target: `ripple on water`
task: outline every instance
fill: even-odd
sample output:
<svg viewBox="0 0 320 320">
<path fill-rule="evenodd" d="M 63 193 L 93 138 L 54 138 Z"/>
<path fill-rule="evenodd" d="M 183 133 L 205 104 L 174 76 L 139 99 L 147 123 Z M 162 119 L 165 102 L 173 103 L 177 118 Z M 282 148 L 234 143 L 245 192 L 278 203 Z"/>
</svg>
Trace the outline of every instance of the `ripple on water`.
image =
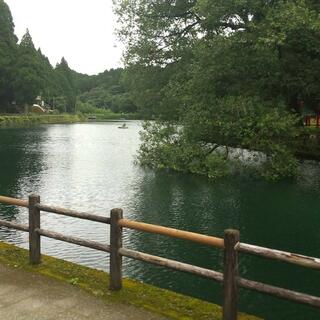
<svg viewBox="0 0 320 320">
<path fill-rule="evenodd" d="M 319 164 L 314 162 L 304 162 L 297 180 L 272 183 L 242 176 L 216 181 L 211 181 L 203 177 L 160 171 L 145 170 L 134 165 L 134 157 L 139 144 L 140 122 L 128 121 L 129 130 L 118 130 L 117 122 L 64 125 L 50 125 L 27 129 L 0 129 L 0 193 L 21 198 L 32 192 L 40 194 L 43 203 L 109 216 L 110 208 L 123 207 L 126 218 L 217 236 L 223 236 L 223 230 L 230 227 L 240 229 L 242 241 L 314 256 L 320 256 L 320 221 L 319 217 L 320 197 L 320 175 Z M 161 236 L 126 230 L 124 234 L 124 245 L 129 248 L 217 270 L 222 270 L 222 252 L 215 249 Z M 126 258 L 124 264 L 124 275 L 211 301 L 221 302 L 221 286 L 207 280 L 134 261 Z M 240 257 L 240 273 L 244 277 L 319 295 L 320 280 L 317 273 L 244 255 Z M 241 310 L 259 314 L 268 319 L 319 319 L 315 311 L 241 290 Z M 109 226 L 48 213 L 42 213 L 42 227 L 68 235 L 109 243 Z M 42 251 L 47 254 L 108 271 L 108 254 L 42 237 Z M 26 247 L 28 243 L 27 233 L 0 228 L 0 239 Z M 1 206 L 0 217 L 22 223 L 28 223 L 27 210 Z"/>
</svg>

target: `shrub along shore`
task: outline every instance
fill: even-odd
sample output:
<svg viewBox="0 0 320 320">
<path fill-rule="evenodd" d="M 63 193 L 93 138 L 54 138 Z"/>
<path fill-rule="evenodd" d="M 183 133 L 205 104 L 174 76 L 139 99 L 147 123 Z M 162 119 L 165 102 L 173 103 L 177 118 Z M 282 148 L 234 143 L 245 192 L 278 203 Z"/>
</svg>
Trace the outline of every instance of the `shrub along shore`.
<svg viewBox="0 0 320 320">
<path fill-rule="evenodd" d="M 11 127 L 22 127 L 35 125 L 40 124 L 49 124 L 68 123 L 72 123 L 90 121 L 94 120 L 95 121 L 120 120 L 129 120 L 138 119 L 138 114 L 122 114 L 110 112 L 102 112 L 100 113 L 85 113 L 67 114 L 69 113 L 53 115 L 44 114 L 46 115 L 32 114 L 10 115 L 0 115 L 0 128 Z"/>
<path fill-rule="evenodd" d="M 40 124 L 54 124 L 73 123 L 91 121 L 101 122 L 111 120 L 130 120 L 139 119 L 138 114 L 122 114 L 110 112 L 102 112 L 98 113 L 87 113 L 67 114 L 69 113 L 53 115 L 24 114 L 16 115 L 0 115 L 0 128 L 17 127 L 27 127 Z M 296 156 L 300 159 L 320 161 L 320 129 L 316 128 L 304 128 L 294 142 L 293 141 L 296 151 Z"/>
<path fill-rule="evenodd" d="M 87 120 L 86 116 L 78 114 L 70 114 L 48 115 L 39 115 L 29 114 L 27 115 L 0 115 L 0 128 L 7 127 L 18 127 L 29 126 L 39 124 L 44 124 L 65 123 L 69 123 L 82 122 Z"/>
</svg>

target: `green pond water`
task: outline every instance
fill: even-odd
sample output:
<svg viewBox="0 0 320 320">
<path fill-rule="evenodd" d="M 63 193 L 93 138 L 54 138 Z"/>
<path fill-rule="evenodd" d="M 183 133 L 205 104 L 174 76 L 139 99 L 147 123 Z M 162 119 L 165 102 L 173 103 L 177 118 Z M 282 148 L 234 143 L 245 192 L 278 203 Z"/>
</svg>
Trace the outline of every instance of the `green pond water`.
<svg viewBox="0 0 320 320">
<path fill-rule="evenodd" d="M 318 163 L 308 162 L 302 163 L 298 179 L 278 182 L 268 182 L 244 175 L 213 181 L 201 176 L 143 169 L 133 163 L 139 143 L 140 121 L 128 121 L 126 130 L 117 129 L 121 124 L 115 122 L 62 125 L 47 125 L 25 129 L 0 129 L 0 194 L 24 199 L 31 192 L 40 194 L 43 203 L 109 216 L 110 208 L 123 207 L 125 217 L 132 219 L 220 237 L 227 228 L 239 228 L 243 242 L 319 257 L 320 253 L 320 167 Z M 220 250 L 184 241 L 133 231 L 124 231 L 124 247 L 221 271 L 223 256 Z M 284 263 L 240 254 L 240 275 L 246 278 L 320 296 L 320 271 L 302 268 Z M 132 260 L 124 259 L 124 274 L 129 277 L 172 290 L 220 304 L 222 300 L 221 285 L 209 280 Z M 320 310 L 300 305 L 246 290 L 240 290 L 240 311 L 258 315 L 266 319 L 315 320 L 320 319 Z M 109 244 L 109 228 L 105 225 L 51 214 L 42 213 L 42 227 L 47 229 Z M 108 270 L 108 255 L 92 250 L 42 237 L 42 251 L 47 254 L 100 269 Z M 0 218 L 27 224 L 28 218 L 26 209 L 0 205 Z M 0 239 L 26 248 L 28 244 L 27 233 L 0 228 Z"/>
</svg>

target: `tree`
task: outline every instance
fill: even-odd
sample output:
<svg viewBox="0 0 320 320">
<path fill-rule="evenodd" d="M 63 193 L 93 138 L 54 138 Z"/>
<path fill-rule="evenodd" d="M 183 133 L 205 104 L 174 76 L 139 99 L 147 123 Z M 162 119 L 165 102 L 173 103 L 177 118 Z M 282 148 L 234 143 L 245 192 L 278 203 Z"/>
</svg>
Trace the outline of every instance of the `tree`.
<svg viewBox="0 0 320 320">
<path fill-rule="evenodd" d="M 35 100 L 36 96 L 40 95 L 45 89 L 47 85 L 46 78 L 46 74 L 44 64 L 43 56 L 36 50 L 34 45 L 30 34 L 28 28 L 25 34 L 22 38 L 18 48 L 16 63 L 14 64 L 15 74 L 15 78 L 13 84 L 14 88 L 14 92 L 15 98 L 18 104 L 22 105 L 27 104 L 33 104 Z"/>
<path fill-rule="evenodd" d="M 316 79 L 320 71 L 320 60 L 319 41 L 320 37 L 319 8 L 317 1 L 251 0 L 191 0 L 169 1 L 160 0 L 150 1 L 144 0 L 126 1 L 114 1 L 120 24 L 119 35 L 126 43 L 126 51 L 125 60 L 128 66 L 139 72 L 129 76 L 129 80 L 141 77 L 140 82 L 143 87 L 140 92 L 156 90 L 160 83 L 148 81 L 148 74 L 145 70 L 160 70 L 159 75 L 169 68 L 173 71 L 167 81 L 162 82 L 159 105 L 170 105 L 171 119 L 178 118 L 176 132 L 172 128 L 172 124 L 167 122 L 147 127 L 144 143 L 141 150 L 140 159 L 152 165 L 152 161 L 157 161 L 164 157 L 152 157 L 152 153 L 167 151 L 173 155 L 172 161 L 156 164 L 177 168 L 190 168 L 188 164 L 201 163 L 196 171 L 207 166 L 199 159 L 212 157 L 211 147 L 217 145 L 224 146 L 228 145 L 262 151 L 268 157 L 265 167 L 270 177 L 291 175 L 295 169 L 294 150 L 290 142 L 298 133 L 296 116 L 289 113 L 296 105 L 298 96 L 313 107 L 318 103 L 320 84 Z M 187 150 L 198 159 L 186 157 L 182 162 L 174 156 L 188 154 Z M 159 115 L 165 115 L 159 106 Z M 272 129 L 273 136 L 267 132 Z M 264 142 L 257 144 L 258 139 Z"/>
<path fill-rule="evenodd" d="M 175 63 L 184 65 L 185 70 L 195 69 L 189 63 L 196 64 L 196 71 L 208 73 L 208 66 L 210 71 L 208 86 L 215 95 L 223 95 L 230 94 L 230 90 L 237 92 L 262 95 L 267 99 L 282 98 L 291 108 L 295 96 L 301 95 L 307 100 L 314 100 L 319 90 L 319 84 L 315 79 L 320 70 L 318 46 L 320 27 L 318 22 L 319 6 L 316 1 L 250 0 L 213 0 L 204 0 L 156 1 L 137 0 L 133 1 L 115 1 L 115 8 L 123 27 L 119 29 L 119 34 L 127 45 L 126 58 L 127 65 L 158 66 L 162 67 Z M 190 73 L 182 72 L 187 75 L 189 80 Z"/>
<path fill-rule="evenodd" d="M 130 90 L 124 80 L 123 82 L 124 70 L 120 68 L 105 71 L 97 75 L 84 77 L 84 76 L 75 72 L 73 74 L 74 79 L 79 95 L 80 102 L 88 103 L 98 108 L 109 109 L 114 112 L 129 113 L 133 113 L 137 111 L 136 105 L 134 104 L 132 96 L 128 91 Z"/>
<path fill-rule="evenodd" d="M 44 101 L 45 101 L 52 106 L 53 106 L 55 97 L 58 95 L 59 87 L 59 85 L 54 69 L 50 63 L 49 59 L 43 54 L 42 53 L 40 48 L 37 50 L 39 62 L 41 67 L 41 73 L 40 71 L 41 78 L 44 84 L 45 84 L 42 89 L 40 93 Z"/>
<path fill-rule="evenodd" d="M 134 65 L 127 68 L 124 73 L 123 80 L 131 98 L 134 104 L 138 106 L 138 111 L 141 116 L 148 119 L 160 116 L 168 118 L 172 118 L 174 112 L 173 108 L 169 110 L 169 114 L 167 117 L 165 111 L 168 107 L 164 98 L 165 94 L 164 90 L 172 74 L 169 69 L 171 68 L 162 68 L 157 66 L 151 67 L 147 67 L 139 65 Z"/>
<path fill-rule="evenodd" d="M 76 98 L 76 91 L 74 83 L 71 69 L 69 67 L 67 62 L 63 56 L 60 63 L 56 65 L 55 72 L 57 79 L 58 84 L 59 82 L 59 93 L 64 99 L 61 100 L 65 102 L 65 105 L 60 105 L 60 111 L 71 112 L 75 112 Z"/>
<path fill-rule="evenodd" d="M 14 74 L 12 69 L 15 59 L 17 52 L 17 39 L 14 33 L 14 25 L 11 13 L 9 8 L 3 0 L 0 0 L 0 110 L 6 110 L 10 111 L 11 108 L 11 104 L 14 99 L 13 88 L 12 89 L 13 74 Z"/>
</svg>

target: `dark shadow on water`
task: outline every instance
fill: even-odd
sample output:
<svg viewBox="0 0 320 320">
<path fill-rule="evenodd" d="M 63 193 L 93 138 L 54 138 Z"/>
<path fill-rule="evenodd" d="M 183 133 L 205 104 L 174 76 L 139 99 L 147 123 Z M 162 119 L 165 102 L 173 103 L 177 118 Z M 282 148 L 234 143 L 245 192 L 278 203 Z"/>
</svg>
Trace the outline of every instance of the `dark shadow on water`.
<svg viewBox="0 0 320 320">
<path fill-rule="evenodd" d="M 144 170 L 133 165 L 133 156 L 138 146 L 139 123 L 130 123 L 130 130 L 117 130 L 117 123 L 102 124 L 57 125 L 23 129 L 0 129 L 0 194 L 23 198 L 30 192 L 40 193 L 46 203 L 108 215 L 111 208 L 117 206 L 123 207 L 128 218 L 135 220 L 221 237 L 226 228 L 240 229 L 241 241 L 268 247 L 319 257 L 320 239 L 320 171 L 318 162 L 303 162 L 298 179 L 278 182 L 269 182 L 243 174 L 215 181 L 199 176 L 163 171 Z M 223 253 L 218 249 L 166 237 L 133 231 L 125 231 L 125 247 L 216 270 L 222 271 Z M 240 273 L 243 277 L 312 294 L 319 295 L 320 281 L 319 272 L 247 255 L 240 254 Z M 127 276 L 203 299 L 220 303 L 222 295 L 221 285 L 208 280 L 131 260 L 125 258 L 124 271 Z M 315 320 L 320 319 L 319 311 L 242 290 L 240 296 L 240 309 L 249 313 L 260 314 L 266 319 L 276 320 L 281 319 Z M 48 214 L 43 216 L 43 225 L 50 230 L 107 243 L 108 239 L 108 230 L 104 225 L 98 226 L 75 220 Z M 52 240 L 43 239 L 43 248 L 48 254 L 103 269 L 108 268 L 108 258 L 98 252 Z M 0 206 L 1 218 L 26 223 L 28 214 L 25 209 Z M 0 238 L 19 244 L 27 243 L 25 236 L 19 232 L 0 229 Z"/>
<path fill-rule="evenodd" d="M 228 228 L 235 228 L 240 230 L 243 242 L 319 257 L 320 233 L 320 221 L 318 211 L 320 203 L 319 184 L 305 183 L 306 177 L 280 182 L 271 182 L 242 176 L 212 181 L 203 177 L 162 171 L 158 172 L 146 171 L 135 196 L 136 200 L 134 219 L 137 220 L 215 236 L 223 237 L 223 231 Z M 318 271 L 312 270 L 242 254 L 240 260 L 240 275 L 246 278 L 319 296 L 320 279 Z M 219 250 L 180 240 L 172 239 L 162 236 L 130 231 L 127 240 L 128 246 L 137 250 L 220 271 L 222 270 L 223 253 Z M 222 289 L 220 285 L 212 281 L 177 272 L 172 272 L 165 269 L 138 262 L 130 262 L 128 275 L 143 281 L 217 303 L 221 303 Z M 268 319 L 318 319 L 319 311 L 303 306 L 241 289 L 240 300 L 240 309 L 249 313 L 259 314 Z M 315 167 L 304 168 L 305 173 Z M 304 229 L 307 221 L 308 230 Z"/>
</svg>

